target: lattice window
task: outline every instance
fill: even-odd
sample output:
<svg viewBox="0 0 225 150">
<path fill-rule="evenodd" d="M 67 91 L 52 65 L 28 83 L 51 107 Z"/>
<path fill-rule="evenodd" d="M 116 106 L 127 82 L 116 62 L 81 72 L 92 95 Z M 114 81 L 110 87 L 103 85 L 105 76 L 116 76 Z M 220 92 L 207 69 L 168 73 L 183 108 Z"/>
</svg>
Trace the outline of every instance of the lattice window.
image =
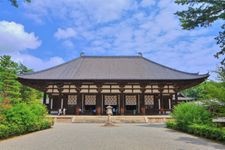
<svg viewBox="0 0 225 150">
<path fill-rule="evenodd" d="M 68 105 L 77 105 L 77 95 L 68 95 Z"/>
<path fill-rule="evenodd" d="M 85 105 L 96 105 L 96 95 L 85 95 Z"/>
<path fill-rule="evenodd" d="M 126 104 L 127 105 L 137 105 L 137 97 L 134 95 L 127 95 L 125 96 Z"/>
<path fill-rule="evenodd" d="M 154 105 L 154 96 L 152 95 L 146 95 L 144 96 L 145 104 L 146 105 Z"/>
<path fill-rule="evenodd" d="M 105 105 L 117 105 L 117 96 L 115 95 L 105 95 L 104 98 Z"/>
</svg>

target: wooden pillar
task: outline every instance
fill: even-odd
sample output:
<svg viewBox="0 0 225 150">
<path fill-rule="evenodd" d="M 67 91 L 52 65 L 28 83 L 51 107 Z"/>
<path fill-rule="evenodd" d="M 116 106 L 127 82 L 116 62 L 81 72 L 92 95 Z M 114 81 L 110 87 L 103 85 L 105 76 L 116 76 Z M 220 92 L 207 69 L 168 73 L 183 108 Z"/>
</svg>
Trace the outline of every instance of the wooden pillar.
<svg viewBox="0 0 225 150">
<path fill-rule="evenodd" d="M 141 114 L 144 115 L 145 115 L 145 106 L 144 93 L 141 93 L 140 98 L 140 102 Z"/>
<path fill-rule="evenodd" d="M 47 108 L 49 114 L 50 114 L 52 102 L 52 98 L 51 94 L 48 94 L 49 105 L 48 103 Z"/>
<path fill-rule="evenodd" d="M 177 105 L 178 103 L 178 87 L 179 87 L 176 83 L 174 86 L 174 93 L 175 91 L 174 98 L 175 98 L 174 101 L 174 105 Z"/>
<path fill-rule="evenodd" d="M 160 95 L 159 93 L 160 101 L 160 114 L 164 114 L 164 109 L 163 96 L 163 87 L 165 86 L 161 85 L 159 88 Z"/>
<path fill-rule="evenodd" d="M 46 105 L 47 105 L 46 102 L 46 96 L 47 98 L 46 93 L 47 92 L 44 92 L 43 97 L 43 104 Z"/>
<path fill-rule="evenodd" d="M 101 115 L 102 103 L 102 95 L 101 97 L 102 86 L 103 85 L 99 84 L 97 86 L 97 91 L 98 91 L 96 99 L 96 115 Z"/>
<path fill-rule="evenodd" d="M 120 85 L 120 90 L 119 88 L 120 92 L 120 114 L 123 115 L 124 115 L 125 109 L 124 95 L 124 90 L 125 92 L 124 85 Z"/>
<path fill-rule="evenodd" d="M 171 94 L 170 97 L 171 110 L 172 112 L 173 106 L 173 94 Z"/>
<path fill-rule="evenodd" d="M 120 114 L 123 115 L 124 115 L 125 109 L 124 95 L 124 93 L 120 93 Z"/>
<path fill-rule="evenodd" d="M 75 109 L 75 113 L 76 115 L 80 115 L 81 114 L 82 106 L 82 94 L 80 92 L 81 88 L 80 90 L 80 85 L 76 85 L 77 97 L 77 104 Z"/>
<path fill-rule="evenodd" d="M 178 103 L 178 95 L 176 91 L 175 96 L 175 105 L 179 104 Z"/>
<path fill-rule="evenodd" d="M 52 95 L 49 95 L 49 103 L 50 101 L 49 106 L 49 107 L 50 112 L 53 108 L 53 99 Z"/>
<path fill-rule="evenodd" d="M 62 110 L 63 108 L 63 96 L 62 98 L 63 85 L 62 84 L 58 84 L 57 86 L 59 93 L 60 107 Z"/>
<path fill-rule="evenodd" d="M 140 104 L 141 114 L 144 115 L 145 115 L 145 103 L 144 94 L 146 89 L 145 88 L 146 86 L 145 85 L 141 85 L 141 91 L 140 100 Z"/>
<path fill-rule="evenodd" d="M 79 91 L 77 94 L 77 104 L 75 110 L 76 108 L 75 113 L 77 115 L 81 115 L 82 110 L 81 112 L 82 108 L 82 95 Z"/>
</svg>

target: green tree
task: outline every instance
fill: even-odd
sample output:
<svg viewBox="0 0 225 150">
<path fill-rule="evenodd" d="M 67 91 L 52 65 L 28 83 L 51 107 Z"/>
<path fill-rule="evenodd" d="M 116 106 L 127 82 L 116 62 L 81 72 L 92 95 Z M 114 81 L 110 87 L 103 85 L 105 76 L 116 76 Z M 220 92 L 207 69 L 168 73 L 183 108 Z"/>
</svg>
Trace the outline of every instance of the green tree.
<svg viewBox="0 0 225 150">
<path fill-rule="evenodd" d="M 219 82 L 207 81 L 195 87 L 183 91 L 187 96 L 194 97 L 198 100 L 202 100 L 201 101 L 204 105 L 208 107 L 208 108 L 214 116 L 224 116 L 225 112 L 225 87 L 223 82 Z"/>
<path fill-rule="evenodd" d="M 20 89 L 21 97 L 22 101 L 26 102 L 30 102 L 32 101 L 41 99 L 42 95 L 41 92 L 38 91 L 34 89 L 24 85 L 21 85 Z M 19 75 L 20 74 L 23 74 L 32 72 L 32 69 L 27 68 L 26 66 L 20 63 L 18 67 L 19 72 L 18 70 Z"/>
<path fill-rule="evenodd" d="M 207 81 L 199 85 L 189 89 L 183 91 L 186 96 L 193 97 L 199 100 L 218 99 L 217 100 L 224 102 L 225 102 L 225 88 L 223 83 L 219 82 L 209 81 Z"/>
<path fill-rule="evenodd" d="M 183 29 L 190 30 L 199 27 L 207 27 L 213 24 L 215 21 L 220 20 L 225 20 L 225 1 L 223 0 L 175 0 L 175 3 L 182 5 L 188 6 L 186 10 L 176 12 L 176 15 L 178 15 Z M 217 40 L 217 44 L 220 46 L 221 50 L 215 54 L 215 57 L 219 58 L 225 54 L 225 24 L 223 23 L 221 27 L 221 31 L 220 31 L 218 36 L 215 39 Z M 225 59 L 223 56 L 221 63 L 225 65 Z"/>
<path fill-rule="evenodd" d="M 217 71 L 215 71 L 217 74 L 217 78 L 222 82 L 225 84 L 225 65 L 223 65 L 219 67 L 218 66 Z M 225 86 L 225 85 L 224 84 L 224 86 Z"/>
<path fill-rule="evenodd" d="M 18 0 L 9 0 L 14 7 L 19 7 L 18 2 Z M 25 2 L 30 3 L 32 1 L 30 0 L 22 0 Z"/>
<path fill-rule="evenodd" d="M 20 99 L 20 83 L 15 79 L 17 78 L 18 64 L 12 61 L 10 56 L 7 56 L 5 55 L 0 57 L 0 94 L 3 99 L 10 99 L 10 101 L 14 103 L 19 101 Z"/>
<path fill-rule="evenodd" d="M 204 88 L 204 84 L 207 84 L 207 82 L 205 82 L 197 86 L 187 89 L 181 92 L 184 93 L 186 96 L 194 98 L 199 100 L 200 99 L 205 99 L 207 94 L 207 93 Z"/>
</svg>

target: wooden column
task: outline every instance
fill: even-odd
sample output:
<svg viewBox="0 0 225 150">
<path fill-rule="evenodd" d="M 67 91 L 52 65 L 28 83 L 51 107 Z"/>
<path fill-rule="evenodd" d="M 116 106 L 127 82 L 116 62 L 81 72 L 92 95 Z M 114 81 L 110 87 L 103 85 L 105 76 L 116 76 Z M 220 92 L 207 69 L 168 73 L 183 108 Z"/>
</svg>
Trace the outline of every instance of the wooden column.
<svg viewBox="0 0 225 150">
<path fill-rule="evenodd" d="M 44 92 L 43 97 L 43 104 L 46 105 L 47 105 L 46 102 L 46 96 L 47 98 L 46 93 L 47 92 Z"/>
<path fill-rule="evenodd" d="M 63 85 L 62 84 L 58 84 L 57 86 L 59 93 L 60 107 L 62 110 L 63 108 L 63 96 L 62 98 Z"/>
<path fill-rule="evenodd" d="M 176 91 L 175 96 L 175 105 L 179 104 L 178 103 L 178 95 Z"/>
<path fill-rule="evenodd" d="M 80 90 L 80 85 L 76 85 L 77 97 L 77 104 L 75 108 L 75 113 L 76 115 L 80 115 L 81 114 L 82 104 L 82 94 L 80 92 L 81 88 Z"/>
<path fill-rule="evenodd" d="M 160 85 L 159 89 L 160 95 L 159 93 L 160 101 L 160 114 L 164 114 L 164 109 L 163 96 L 163 87 L 165 86 L 161 85 Z"/>
<path fill-rule="evenodd" d="M 98 91 L 96 99 L 96 115 L 101 115 L 102 103 L 102 95 L 101 97 L 102 86 L 103 85 L 99 84 L 97 86 L 97 91 Z"/>
<path fill-rule="evenodd" d="M 51 111 L 52 109 L 53 102 L 53 98 L 51 94 L 49 94 L 49 105 L 48 110 Z"/>
<path fill-rule="evenodd" d="M 48 94 L 49 104 L 47 106 L 48 113 L 50 114 L 52 101 L 52 97 L 51 94 Z"/>
<path fill-rule="evenodd" d="M 175 95 L 174 93 L 175 98 L 174 105 L 177 105 L 178 103 L 178 93 L 177 95 L 178 91 L 178 85 L 174 85 L 175 89 L 174 87 Z"/>
<path fill-rule="evenodd" d="M 119 88 L 120 92 L 120 114 L 123 115 L 124 115 L 125 109 L 124 95 L 124 90 L 125 92 L 124 85 L 120 85 L 120 90 Z"/>
<path fill-rule="evenodd" d="M 168 101 L 168 103 L 169 107 L 168 105 L 169 110 L 172 110 L 173 105 L 172 102 L 172 96 L 170 94 Z"/>
<path fill-rule="evenodd" d="M 146 88 L 145 90 L 146 85 L 141 85 L 141 91 L 140 100 L 140 104 L 141 114 L 144 115 L 145 115 L 145 104 L 144 95 Z"/>
</svg>

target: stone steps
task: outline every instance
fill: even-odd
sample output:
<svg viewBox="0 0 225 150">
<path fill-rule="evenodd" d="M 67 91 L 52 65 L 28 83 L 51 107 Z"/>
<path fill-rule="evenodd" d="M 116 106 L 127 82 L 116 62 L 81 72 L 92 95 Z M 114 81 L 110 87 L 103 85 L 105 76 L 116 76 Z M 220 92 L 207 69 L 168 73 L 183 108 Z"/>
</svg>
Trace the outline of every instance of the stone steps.
<svg viewBox="0 0 225 150">
<path fill-rule="evenodd" d="M 164 123 L 172 117 L 164 115 L 163 116 L 159 115 L 154 115 L 156 116 L 111 116 L 111 119 L 113 123 Z M 55 122 L 73 123 L 105 123 L 108 118 L 107 116 L 51 116 L 49 117 L 53 117 Z"/>
<path fill-rule="evenodd" d="M 107 116 L 74 116 L 72 119 L 72 123 L 103 123 L 107 120 Z"/>
<path fill-rule="evenodd" d="M 146 123 L 145 117 L 143 116 L 112 116 L 112 122 L 117 123 Z"/>
</svg>

